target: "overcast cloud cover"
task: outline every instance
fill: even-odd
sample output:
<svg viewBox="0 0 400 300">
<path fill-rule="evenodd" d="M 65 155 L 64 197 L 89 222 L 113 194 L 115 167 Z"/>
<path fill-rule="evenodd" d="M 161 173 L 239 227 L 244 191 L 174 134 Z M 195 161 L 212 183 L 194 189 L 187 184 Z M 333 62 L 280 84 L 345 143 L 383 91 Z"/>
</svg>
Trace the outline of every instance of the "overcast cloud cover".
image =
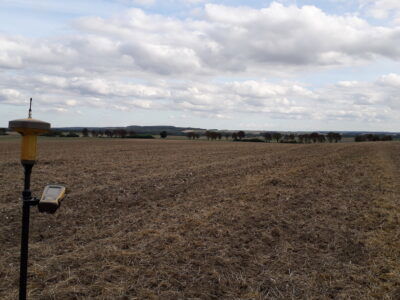
<svg viewBox="0 0 400 300">
<path fill-rule="evenodd" d="M 49 1 L 0 1 L 0 127 L 6 127 L 8 120 L 25 116 L 29 97 L 34 97 L 34 116 L 49 121 L 55 126 L 90 126 L 157 125 L 162 124 L 227 129 L 298 130 L 375 130 L 400 131 L 400 68 L 400 2 L 396 0 L 364 0 L 344 1 L 338 0 L 322 1 L 236 1 L 166 0 L 71 1 L 66 4 Z"/>
</svg>

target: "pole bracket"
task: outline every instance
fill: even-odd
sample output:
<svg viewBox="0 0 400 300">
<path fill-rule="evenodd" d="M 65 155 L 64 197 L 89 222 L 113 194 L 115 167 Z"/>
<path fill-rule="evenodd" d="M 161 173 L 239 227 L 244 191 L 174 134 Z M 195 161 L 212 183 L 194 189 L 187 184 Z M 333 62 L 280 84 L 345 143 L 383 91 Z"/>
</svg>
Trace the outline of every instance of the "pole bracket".
<svg viewBox="0 0 400 300">
<path fill-rule="evenodd" d="M 23 196 L 22 200 L 24 204 L 26 204 L 30 206 L 34 206 L 39 204 L 40 199 L 31 196 L 31 191 L 23 191 Z"/>
<path fill-rule="evenodd" d="M 28 199 L 28 203 L 30 206 L 34 206 L 38 205 L 38 204 L 40 200 L 40 199 L 34 197 L 32 198 L 29 200 Z M 26 201 L 25 199 L 24 201 Z"/>
</svg>

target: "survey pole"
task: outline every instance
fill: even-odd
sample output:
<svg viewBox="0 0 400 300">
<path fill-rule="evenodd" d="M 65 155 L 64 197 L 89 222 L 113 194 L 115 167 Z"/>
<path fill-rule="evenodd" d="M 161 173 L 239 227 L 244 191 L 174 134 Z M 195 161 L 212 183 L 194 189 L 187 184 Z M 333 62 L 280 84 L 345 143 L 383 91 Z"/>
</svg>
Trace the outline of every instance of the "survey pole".
<svg viewBox="0 0 400 300">
<path fill-rule="evenodd" d="M 30 183 L 32 168 L 36 161 L 37 136 L 50 130 L 50 124 L 39 120 L 32 119 L 32 111 L 31 109 L 32 101 L 31 97 L 28 118 L 15 120 L 9 122 L 9 128 L 20 133 L 22 137 L 21 148 L 21 162 L 24 169 L 24 188 L 22 194 L 22 217 L 21 240 L 20 267 L 19 296 L 20 300 L 26 300 L 28 258 L 29 227 L 30 215 L 30 206 L 39 204 L 39 200 L 31 196 Z"/>
</svg>

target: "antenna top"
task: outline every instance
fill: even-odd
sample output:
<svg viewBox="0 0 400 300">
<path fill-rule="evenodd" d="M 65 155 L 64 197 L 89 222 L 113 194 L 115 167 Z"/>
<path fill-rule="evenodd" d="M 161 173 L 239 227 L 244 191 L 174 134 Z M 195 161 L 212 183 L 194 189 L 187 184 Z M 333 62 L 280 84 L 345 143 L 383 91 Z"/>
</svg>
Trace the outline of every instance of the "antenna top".
<svg viewBox="0 0 400 300">
<path fill-rule="evenodd" d="M 32 102 L 32 98 L 30 98 L 30 103 L 28 115 L 28 118 L 32 118 L 32 108 L 31 110 Z"/>
</svg>

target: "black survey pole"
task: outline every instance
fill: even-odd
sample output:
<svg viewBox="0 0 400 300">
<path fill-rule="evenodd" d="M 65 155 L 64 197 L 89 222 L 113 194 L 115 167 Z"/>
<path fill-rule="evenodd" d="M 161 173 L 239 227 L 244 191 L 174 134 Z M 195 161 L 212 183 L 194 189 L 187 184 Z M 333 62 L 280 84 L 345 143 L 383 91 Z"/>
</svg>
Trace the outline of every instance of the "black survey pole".
<svg viewBox="0 0 400 300">
<path fill-rule="evenodd" d="M 19 298 L 21 300 L 26 300 L 27 277 L 28 255 L 29 228 L 30 207 L 33 203 L 30 188 L 30 180 L 33 164 L 23 164 L 24 170 L 24 189 L 22 193 L 23 206 L 22 223 L 21 243 L 20 266 L 20 275 Z"/>
<path fill-rule="evenodd" d="M 26 300 L 27 277 L 28 257 L 29 226 L 30 208 L 31 205 L 37 205 L 39 201 L 38 199 L 32 197 L 30 189 L 30 184 L 31 172 L 36 159 L 37 136 L 50 130 L 50 124 L 39 120 L 32 119 L 32 97 L 30 103 L 28 118 L 9 121 L 9 128 L 14 131 L 16 131 L 21 134 L 22 138 L 21 149 L 21 162 L 24 168 L 24 189 L 22 193 L 22 219 L 21 242 L 20 265 L 19 300 Z"/>
</svg>

